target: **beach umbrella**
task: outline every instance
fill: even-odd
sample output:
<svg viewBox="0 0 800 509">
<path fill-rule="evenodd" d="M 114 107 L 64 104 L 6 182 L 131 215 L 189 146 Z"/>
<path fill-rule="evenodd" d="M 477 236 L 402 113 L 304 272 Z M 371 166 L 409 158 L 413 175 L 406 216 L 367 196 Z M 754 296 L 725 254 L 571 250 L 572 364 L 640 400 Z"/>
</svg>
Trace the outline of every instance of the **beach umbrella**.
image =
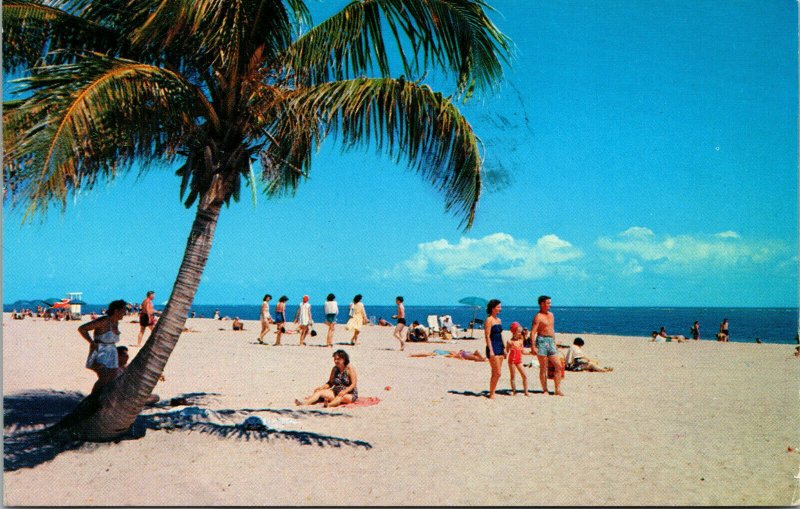
<svg viewBox="0 0 800 509">
<path fill-rule="evenodd" d="M 58 298 L 47 298 L 42 300 L 50 307 L 54 306 L 55 303 L 61 302 L 62 299 Z"/>
<path fill-rule="evenodd" d="M 31 307 L 32 306 L 32 302 L 31 301 L 23 300 L 18 300 L 11 304 L 11 307 L 15 309 Z"/>
<path fill-rule="evenodd" d="M 471 324 L 471 334 L 470 338 L 474 340 L 474 326 L 477 310 L 477 309 L 481 307 L 485 307 L 488 303 L 486 299 L 479 297 L 474 296 L 470 296 L 461 299 L 457 302 L 473 307 L 473 318 Z"/>
<path fill-rule="evenodd" d="M 68 299 L 64 299 L 60 301 L 53 304 L 54 309 L 55 308 L 68 308 L 70 304 L 70 302 Z"/>
</svg>

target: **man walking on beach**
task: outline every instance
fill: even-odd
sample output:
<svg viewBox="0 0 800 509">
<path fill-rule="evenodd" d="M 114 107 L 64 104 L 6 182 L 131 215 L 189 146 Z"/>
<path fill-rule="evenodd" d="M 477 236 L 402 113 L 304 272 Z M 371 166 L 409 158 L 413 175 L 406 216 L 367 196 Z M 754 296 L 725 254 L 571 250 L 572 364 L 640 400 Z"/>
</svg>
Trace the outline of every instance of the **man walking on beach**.
<svg viewBox="0 0 800 509">
<path fill-rule="evenodd" d="M 397 313 L 392 318 L 397 320 L 397 324 L 394 330 L 394 337 L 400 341 L 400 350 L 403 351 L 405 343 L 402 338 L 405 327 L 405 322 L 404 299 L 401 295 L 396 297 Z"/>
<path fill-rule="evenodd" d="M 554 316 L 550 311 L 551 305 L 551 297 L 543 295 L 538 298 L 540 310 L 535 316 L 531 328 L 532 337 L 540 367 L 539 377 L 544 395 L 549 393 L 547 387 L 547 374 L 548 362 L 552 364 L 554 369 L 554 395 L 563 396 L 560 387 L 562 374 L 561 357 L 555 345 Z"/>
<path fill-rule="evenodd" d="M 141 305 L 141 310 L 139 314 L 140 331 L 139 332 L 136 347 L 140 347 L 145 329 L 149 327 L 150 331 L 152 332 L 155 322 L 154 316 L 156 311 L 153 306 L 154 294 L 153 290 L 147 292 L 146 296 Z"/>
</svg>

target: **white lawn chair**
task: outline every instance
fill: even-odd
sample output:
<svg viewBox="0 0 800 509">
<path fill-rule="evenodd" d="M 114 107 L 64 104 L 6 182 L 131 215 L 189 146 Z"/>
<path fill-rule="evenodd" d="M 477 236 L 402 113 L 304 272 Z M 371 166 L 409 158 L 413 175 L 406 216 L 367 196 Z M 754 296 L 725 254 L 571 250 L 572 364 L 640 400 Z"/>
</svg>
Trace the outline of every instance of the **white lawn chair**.
<svg viewBox="0 0 800 509">
<path fill-rule="evenodd" d="M 441 329 L 439 324 L 439 320 L 437 315 L 427 315 L 427 322 L 429 330 L 429 335 L 433 335 L 440 336 L 441 332 Z"/>
</svg>

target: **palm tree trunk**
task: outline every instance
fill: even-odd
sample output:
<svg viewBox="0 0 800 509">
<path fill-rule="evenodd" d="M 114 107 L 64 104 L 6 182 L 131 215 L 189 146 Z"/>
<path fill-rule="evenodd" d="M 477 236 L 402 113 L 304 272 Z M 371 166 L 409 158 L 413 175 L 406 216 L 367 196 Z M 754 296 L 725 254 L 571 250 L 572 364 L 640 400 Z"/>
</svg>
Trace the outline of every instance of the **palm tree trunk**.
<svg viewBox="0 0 800 509">
<path fill-rule="evenodd" d="M 187 243 L 183 259 L 169 300 L 151 335 L 124 374 L 108 385 L 93 405 L 86 399 L 87 405 L 79 405 L 78 410 L 83 406 L 85 415 L 77 416 L 71 414 L 65 418 L 71 431 L 84 439 L 92 441 L 106 441 L 115 439 L 129 430 L 140 413 L 158 381 L 183 329 L 209 255 L 222 202 L 217 191 L 223 187 L 222 179 L 217 174 L 218 185 L 213 187 L 200 202 Z"/>
</svg>

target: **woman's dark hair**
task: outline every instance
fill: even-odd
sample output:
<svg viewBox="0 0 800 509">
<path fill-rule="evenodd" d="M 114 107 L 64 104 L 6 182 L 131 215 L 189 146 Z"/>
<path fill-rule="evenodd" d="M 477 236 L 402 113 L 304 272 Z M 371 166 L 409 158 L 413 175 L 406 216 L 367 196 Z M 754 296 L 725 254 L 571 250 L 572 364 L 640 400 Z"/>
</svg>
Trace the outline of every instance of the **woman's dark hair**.
<svg viewBox="0 0 800 509">
<path fill-rule="evenodd" d="M 402 303 L 404 302 L 404 298 L 401 296 L 397 296 L 396 299 L 396 301 L 398 301 Z"/>
<path fill-rule="evenodd" d="M 127 304 L 125 300 L 116 300 L 109 303 L 109 304 L 106 310 L 106 315 L 109 316 L 113 315 L 116 310 L 121 309 L 126 310 Z"/>
<path fill-rule="evenodd" d="M 345 366 L 348 366 L 350 361 L 349 356 L 347 352 L 341 349 L 339 349 L 333 353 L 333 357 L 340 357 L 344 362 Z"/>
<path fill-rule="evenodd" d="M 266 301 L 268 299 L 272 300 L 272 296 L 269 294 L 265 294 L 263 298 L 263 301 Z"/>
<path fill-rule="evenodd" d="M 497 299 L 493 299 L 488 302 L 486 310 L 487 316 L 491 315 L 492 311 L 495 307 L 501 303 L 501 301 Z"/>
<path fill-rule="evenodd" d="M 583 339 L 579 337 L 576 337 L 573 343 L 579 347 L 584 346 L 585 343 Z"/>
<path fill-rule="evenodd" d="M 361 301 L 362 300 L 362 296 L 361 294 L 357 294 L 353 299 L 353 303 L 357 303 Z"/>
<path fill-rule="evenodd" d="M 285 302 L 289 300 L 287 296 L 284 295 L 279 298 L 279 302 Z"/>
<path fill-rule="evenodd" d="M 329 301 L 333 301 L 335 299 L 335 295 L 331 293 L 329 293 L 326 300 Z"/>
</svg>

